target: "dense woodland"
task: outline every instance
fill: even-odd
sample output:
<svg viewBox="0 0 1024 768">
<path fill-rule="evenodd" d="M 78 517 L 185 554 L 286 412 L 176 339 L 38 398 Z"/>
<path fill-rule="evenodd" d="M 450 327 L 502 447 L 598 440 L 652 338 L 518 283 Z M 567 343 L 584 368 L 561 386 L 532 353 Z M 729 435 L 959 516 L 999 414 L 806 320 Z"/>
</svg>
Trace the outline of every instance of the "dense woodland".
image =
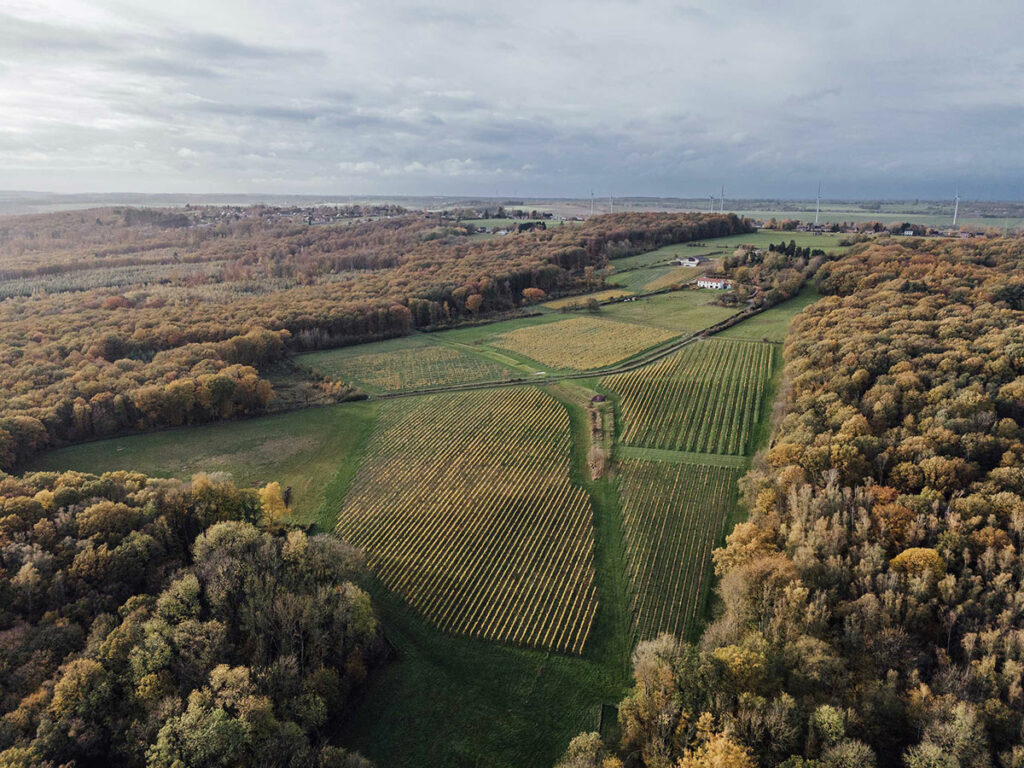
<svg viewBox="0 0 1024 768">
<path fill-rule="evenodd" d="M 772 444 L 743 482 L 750 520 L 738 525 L 715 556 L 721 611 L 697 645 L 666 636 L 639 646 L 634 657 L 635 688 L 620 707 L 624 757 L 647 766 L 731 766 L 965 768 L 1020 768 L 1024 763 L 1024 283 L 1024 244 L 1018 241 L 908 241 L 857 246 L 847 257 L 821 265 L 816 278 L 825 297 L 796 318 L 787 342 L 782 408 Z M 563 765 L 616 765 L 615 749 L 592 734 L 575 740 Z"/>
<path fill-rule="evenodd" d="M 0 766 L 124 766 L 364 766 L 363 759 L 325 743 L 324 728 L 341 713 L 379 651 L 377 624 L 368 596 L 351 582 L 361 564 L 355 551 L 335 537 L 280 530 L 273 517 L 281 505 L 278 489 L 239 490 L 226 480 L 200 474 L 188 482 L 152 479 L 127 471 L 96 476 L 70 472 L 0 476 Z"/>
<path fill-rule="evenodd" d="M 263 412 L 273 404 L 274 391 L 264 369 L 294 350 L 329 347 L 386 338 L 522 310 L 543 296 L 576 292 L 601 283 L 595 272 L 610 260 L 674 243 L 748 231 L 748 225 L 734 216 L 636 213 L 599 216 L 583 224 L 489 238 L 470 237 L 470 227 L 443 217 L 375 211 L 377 217 L 344 216 L 344 221 L 312 225 L 305 218 L 272 208 L 165 211 L 110 209 L 0 219 L 0 290 L 0 469 L 11 469 L 46 447 L 129 431 L 201 422 Z"/>
</svg>

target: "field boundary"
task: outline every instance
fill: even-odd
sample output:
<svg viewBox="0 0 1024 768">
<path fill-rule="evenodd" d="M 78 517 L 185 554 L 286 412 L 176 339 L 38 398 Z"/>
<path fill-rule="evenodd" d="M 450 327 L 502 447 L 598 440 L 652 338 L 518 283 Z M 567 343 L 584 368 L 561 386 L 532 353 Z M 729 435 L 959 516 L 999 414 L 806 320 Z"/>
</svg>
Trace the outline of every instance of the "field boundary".
<svg viewBox="0 0 1024 768">
<path fill-rule="evenodd" d="M 771 307 L 747 308 L 722 321 L 676 341 L 670 341 L 666 345 L 641 354 L 639 358 L 624 364 L 580 372 L 503 380 L 452 385 L 372 395 L 370 399 L 391 399 L 449 392 L 519 386 L 542 386 L 560 381 L 597 378 L 634 371 L 658 361 L 693 343 L 703 340 L 771 308 Z"/>
<path fill-rule="evenodd" d="M 639 447 L 619 444 L 616 449 L 617 458 L 692 465 L 698 466 L 709 465 L 727 468 L 746 469 L 750 461 L 750 456 L 701 453 Z"/>
</svg>

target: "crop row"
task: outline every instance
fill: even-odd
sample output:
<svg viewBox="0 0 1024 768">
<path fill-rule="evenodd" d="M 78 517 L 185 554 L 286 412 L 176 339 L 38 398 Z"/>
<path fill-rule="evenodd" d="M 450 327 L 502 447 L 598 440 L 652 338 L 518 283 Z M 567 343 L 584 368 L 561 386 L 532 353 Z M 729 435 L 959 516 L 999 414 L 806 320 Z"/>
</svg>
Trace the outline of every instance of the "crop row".
<svg viewBox="0 0 1024 768">
<path fill-rule="evenodd" d="M 624 429 L 623 440 L 626 444 L 651 448 L 732 455 L 743 455 L 747 450 L 753 428 L 760 418 L 763 397 L 772 366 L 773 346 L 767 343 L 712 339 L 686 347 L 652 366 L 604 378 L 603 384 L 618 394 Z"/>
<path fill-rule="evenodd" d="M 592 514 L 587 494 L 569 481 L 570 436 L 568 416 L 560 404 L 533 387 L 431 396 L 387 403 L 364 460 L 340 513 L 337 528 L 341 535 L 365 551 L 368 564 L 384 583 L 445 632 L 571 653 L 582 652 L 597 608 L 593 563 Z"/>
<path fill-rule="evenodd" d="M 621 485 L 626 562 L 631 588 L 633 628 L 636 640 L 648 639 L 664 631 L 683 636 L 690 634 L 703 611 L 709 584 L 711 549 L 722 533 L 734 501 L 739 470 L 715 466 L 627 460 L 622 463 Z"/>
</svg>

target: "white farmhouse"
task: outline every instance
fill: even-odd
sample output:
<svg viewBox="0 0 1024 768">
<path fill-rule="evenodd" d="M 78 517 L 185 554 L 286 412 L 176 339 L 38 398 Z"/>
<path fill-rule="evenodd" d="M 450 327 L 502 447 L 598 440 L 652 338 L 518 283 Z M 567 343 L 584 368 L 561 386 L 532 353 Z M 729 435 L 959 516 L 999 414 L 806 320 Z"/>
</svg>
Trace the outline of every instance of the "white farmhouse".
<svg viewBox="0 0 1024 768">
<path fill-rule="evenodd" d="M 732 286 L 731 280 L 725 278 L 704 276 L 697 279 L 697 287 L 719 290 L 729 290 Z"/>
</svg>

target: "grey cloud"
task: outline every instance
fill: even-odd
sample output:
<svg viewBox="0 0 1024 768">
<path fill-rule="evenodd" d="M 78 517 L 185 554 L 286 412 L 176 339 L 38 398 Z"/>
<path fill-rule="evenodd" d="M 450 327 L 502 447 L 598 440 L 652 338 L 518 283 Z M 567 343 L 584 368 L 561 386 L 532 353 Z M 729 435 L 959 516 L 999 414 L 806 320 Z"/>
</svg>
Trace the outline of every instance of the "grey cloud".
<svg viewBox="0 0 1024 768">
<path fill-rule="evenodd" d="M 0 13 L 0 54 L 9 57 L 13 55 L 36 55 L 50 57 L 74 52 L 85 53 L 108 52 L 116 49 L 105 35 L 75 27 L 32 21 L 6 14 Z"/>
<path fill-rule="evenodd" d="M 224 74 L 209 67 L 200 65 L 193 62 L 165 56 L 140 55 L 124 57 L 116 63 L 124 69 L 133 72 L 161 77 L 198 78 L 202 79 L 221 78 Z"/>
<path fill-rule="evenodd" d="M 293 59 L 305 61 L 325 61 L 325 56 L 322 51 L 306 49 L 277 47 L 249 44 L 238 39 L 211 33 L 190 33 L 181 35 L 168 35 L 168 41 L 172 46 L 184 53 L 198 56 L 213 60 L 248 60 L 266 62 L 272 62 Z"/>
<path fill-rule="evenodd" d="M 710 19 L 708 12 L 703 9 L 694 6 L 686 5 L 675 5 L 672 10 L 679 16 L 692 20 L 706 21 Z"/>
<path fill-rule="evenodd" d="M 913 0 L 911 11 L 880 0 L 866 0 L 856 14 L 786 2 L 771 5 L 743 0 L 711 16 L 700 1 L 647 0 L 546 3 L 524 0 L 507 17 L 469 0 L 453 0 L 443 6 L 313 0 L 300 9 L 270 2 L 256 6 L 224 0 L 200 15 L 198 0 L 178 5 L 139 0 L 149 14 L 111 18 L 109 2 L 89 25 L 50 21 L 55 15 L 0 17 L 0 100 L 5 110 L 0 132 L 5 186 L 49 186 L 57 190 L 148 189 L 389 193 L 588 194 L 591 188 L 625 194 L 704 194 L 724 183 L 736 195 L 796 194 L 826 174 L 867 195 L 883 195 L 903 184 L 944 189 L 955 172 L 963 187 L 1021 176 L 1024 154 L 1018 138 L 1024 111 L 1017 98 L 1024 84 L 1016 32 L 1024 11 L 1001 11 L 989 0 L 952 30 L 925 0 Z M 957 49 L 957 41 L 985 35 L 985 50 Z"/>
</svg>

